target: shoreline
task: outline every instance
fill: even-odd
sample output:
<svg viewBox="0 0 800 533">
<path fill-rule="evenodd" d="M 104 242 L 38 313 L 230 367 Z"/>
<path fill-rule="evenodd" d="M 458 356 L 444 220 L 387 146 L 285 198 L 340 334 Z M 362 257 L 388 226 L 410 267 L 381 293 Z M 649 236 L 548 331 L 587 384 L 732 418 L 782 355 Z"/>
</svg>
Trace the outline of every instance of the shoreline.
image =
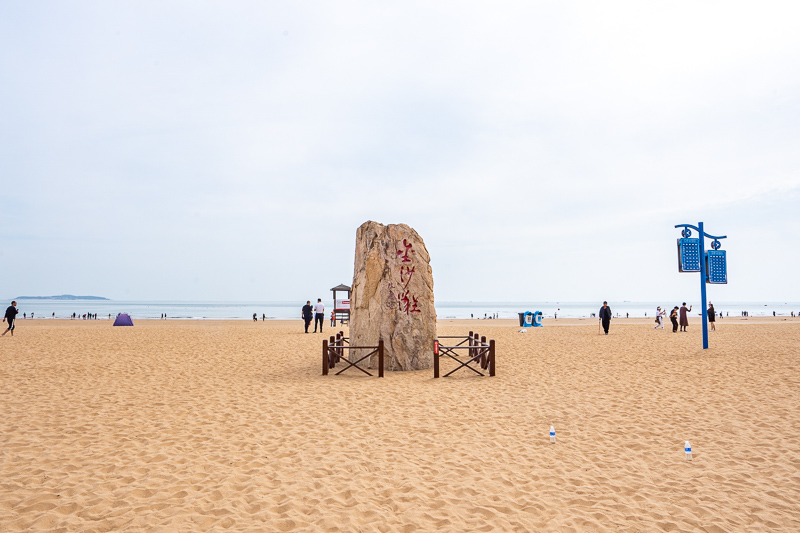
<svg viewBox="0 0 800 533">
<path fill-rule="evenodd" d="M 243 318 L 140 318 L 132 317 L 134 322 L 159 323 L 225 323 L 240 324 L 249 322 L 254 323 L 253 319 Z M 721 327 L 727 324 L 755 323 L 763 324 L 800 322 L 800 317 L 780 316 L 775 317 L 769 316 L 733 317 L 717 318 L 716 325 Z M 437 325 L 475 325 L 480 324 L 497 326 L 522 328 L 517 320 L 504 318 L 495 319 L 437 318 Z M 95 319 L 37 317 L 32 319 L 28 318 L 17 317 L 17 324 L 46 322 L 53 323 L 90 323 L 95 322 L 104 324 L 112 321 L 117 317 L 99 317 Z M 544 328 L 549 327 L 596 324 L 599 319 L 595 318 L 543 318 Z M 614 317 L 611 322 L 612 326 L 654 324 L 654 317 Z M 258 323 L 290 324 L 302 324 L 302 319 L 272 318 L 267 317 L 266 321 L 258 318 Z M 698 317 L 690 317 L 689 327 L 701 327 L 701 319 Z M 325 329 L 332 328 L 327 320 Z M 670 323 L 667 319 L 665 323 L 665 330 Z M 542 328 L 531 328 L 524 329 L 537 330 Z"/>
<path fill-rule="evenodd" d="M 23 303 L 17 306 L 21 317 L 33 313 L 40 318 L 49 318 L 55 313 L 58 318 L 70 318 L 73 313 L 80 316 L 86 313 L 97 314 L 98 318 L 116 315 L 121 312 L 127 313 L 134 319 L 159 319 L 164 313 L 168 317 L 192 320 L 250 320 L 254 312 L 260 319 L 264 314 L 271 320 L 290 320 L 300 316 L 301 304 L 288 304 L 284 302 L 168 302 L 142 301 L 118 301 L 113 300 L 97 304 L 75 305 L 71 302 L 53 301 L 49 303 Z M 503 320 L 516 320 L 520 312 L 537 310 L 543 313 L 543 318 L 549 321 L 565 319 L 591 319 L 600 307 L 586 302 L 536 303 L 523 304 L 510 302 L 480 302 L 456 303 L 440 302 L 435 310 L 440 320 L 451 319 L 459 320 L 472 319 L 479 320 L 493 316 Z M 718 312 L 728 313 L 728 318 L 741 317 L 742 310 L 748 310 L 751 316 L 766 317 L 775 312 L 777 316 L 790 318 L 792 313 L 800 315 L 800 302 L 774 302 L 764 305 L 751 302 L 738 302 L 722 303 L 718 300 L 713 300 Z M 660 302 L 628 302 L 624 304 L 617 303 L 611 304 L 612 312 L 620 317 L 647 318 L 655 315 L 656 305 L 670 310 L 673 305 Z M 332 305 L 328 302 L 326 315 L 330 314 Z M 695 314 L 700 308 L 695 306 Z"/>
</svg>

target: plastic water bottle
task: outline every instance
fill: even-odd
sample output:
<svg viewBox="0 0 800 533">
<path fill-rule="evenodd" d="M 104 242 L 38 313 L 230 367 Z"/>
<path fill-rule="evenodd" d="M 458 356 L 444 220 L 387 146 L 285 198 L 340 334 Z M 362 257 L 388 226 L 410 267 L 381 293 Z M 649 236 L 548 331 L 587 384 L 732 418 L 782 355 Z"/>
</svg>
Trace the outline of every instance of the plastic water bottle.
<svg viewBox="0 0 800 533">
<path fill-rule="evenodd" d="M 692 461 L 692 450 L 689 441 L 685 441 L 685 453 L 686 461 Z"/>
<path fill-rule="evenodd" d="M 555 431 L 554 426 L 551 426 L 550 431 L 550 440 L 551 444 L 555 444 L 556 440 L 556 435 Z"/>
</svg>

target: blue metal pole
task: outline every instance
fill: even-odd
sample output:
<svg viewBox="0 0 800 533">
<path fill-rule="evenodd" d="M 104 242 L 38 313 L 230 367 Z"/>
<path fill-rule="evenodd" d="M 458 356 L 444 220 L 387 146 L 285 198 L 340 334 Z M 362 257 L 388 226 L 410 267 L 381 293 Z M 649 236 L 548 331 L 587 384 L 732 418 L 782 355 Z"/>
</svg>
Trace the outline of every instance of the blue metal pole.
<svg viewBox="0 0 800 533">
<path fill-rule="evenodd" d="M 706 293 L 706 263 L 704 245 L 705 235 L 703 226 L 703 222 L 699 222 L 700 259 L 700 270 L 702 319 L 703 349 L 708 349 L 708 331 Z"/>
</svg>

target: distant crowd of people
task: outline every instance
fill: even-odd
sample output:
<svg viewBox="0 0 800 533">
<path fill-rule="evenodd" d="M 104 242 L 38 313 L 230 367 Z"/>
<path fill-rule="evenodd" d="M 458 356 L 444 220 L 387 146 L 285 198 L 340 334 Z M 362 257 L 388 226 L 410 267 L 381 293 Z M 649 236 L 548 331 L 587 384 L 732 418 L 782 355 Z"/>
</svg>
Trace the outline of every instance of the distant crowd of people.
<svg viewBox="0 0 800 533">
<path fill-rule="evenodd" d="M 70 319 L 97 320 L 97 313 L 85 313 L 81 314 L 75 313 L 70 314 L 72 315 L 67 315 Z M 34 319 L 35 315 L 32 311 L 29 316 L 27 313 L 23 312 L 23 319 Z M 53 311 L 51 318 L 55 319 L 57 315 Z M 15 306 L 17 302 L 13 302 L 12 305 Z"/>
<path fill-rule="evenodd" d="M 672 325 L 672 329 L 673 333 L 680 331 L 685 333 L 689 324 L 688 318 L 693 306 L 683 302 L 681 306 L 674 306 L 670 312 L 668 317 Z M 603 301 L 603 305 L 598 313 L 599 325 L 607 336 L 609 330 L 612 313 L 607 301 Z M 710 331 L 716 331 L 716 318 L 723 318 L 723 312 L 717 313 L 712 303 L 708 303 L 707 316 Z M 652 329 L 665 329 L 664 322 L 668 312 L 659 305 L 656 310 L 655 319 L 655 325 Z M 745 311 L 741 316 L 747 316 Z M 774 311 L 772 316 L 776 316 Z M 625 317 L 629 317 L 628 312 Z M 794 318 L 794 311 L 792 315 Z"/>
<path fill-rule="evenodd" d="M 692 310 L 692 306 L 683 302 L 681 307 L 675 306 L 668 312 L 659 305 L 656 310 L 654 329 L 665 329 L 664 320 L 668 317 L 672 325 L 672 332 L 686 332 L 689 324 L 688 319 L 689 314 Z M 320 297 L 313 307 L 309 299 L 301 310 L 301 317 L 304 322 L 304 330 L 307 334 L 312 321 L 314 322 L 314 334 L 318 331 L 322 334 L 325 315 L 325 307 Z M 605 301 L 597 314 L 599 321 L 599 330 L 608 335 L 613 315 L 607 301 Z M 6 310 L 2 321 L 8 325 L 2 335 L 9 333 L 14 334 L 16 317 L 19 313 L 16 307 L 17 301 L 12 301 L 10 306 Z M 711 331 L 716 331 L 716 318 L 723 319 L 723 313 L 715 310 L 713 304 L 708 303 L 707 318 Z M 70 319 L 97 320 L 97 313 L 71 313 Z M 335 328 L 337 320 L 336 312 L 332 311 L 330 315 L 330 326 Z M 487 314 L 482 318 L 487 319 L 499 319 L 499 313 Z M 800 312 L 790 311 L 790 317 L 800 317 Z M 33 319 L 35 315 L 31 311 L 30 316 L 25 312 L 22 317 Z M 749 311 L 741 311 L 741 317 L 749 317 Z M 253 313 L 252 320 L 258 322 L 258 317 L 257 313 Z M 160 318 L 163 320 L 167 319 L 167 313 L 161 313 Z M 262 314 L 261 320 L 266 321 L 266 314 Z M 773 311 L 773 317 L 777 317 L 777 313 Z M 55 312 L 50 317 L 56 318 Z M 474 313 L 469 316 L 474 319 Z M 729 316 L 727 311 L 724 316 Z M 113 316 L 109 313 L 109 319 Z"/>
</svg>

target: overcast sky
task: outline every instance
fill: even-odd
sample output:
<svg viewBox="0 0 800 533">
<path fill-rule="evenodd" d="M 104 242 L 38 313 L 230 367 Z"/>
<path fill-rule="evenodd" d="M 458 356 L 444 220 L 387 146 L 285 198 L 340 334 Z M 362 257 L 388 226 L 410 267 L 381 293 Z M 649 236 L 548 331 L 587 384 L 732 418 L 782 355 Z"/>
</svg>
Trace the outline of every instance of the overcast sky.
<svg viewBox="0 0 800 533">
<path fill-rule="evenodd" d="M 72 293 L 141 300 L 302 300 L 330 296 L 329 288 L 352 280 L 356 227 L 368 220 L 411 225 L 423 237 L 431 257 L 438 301 L 698 301 L 698 274 L 678 274 L 674 224 L 705 222 L 708 233 L 727 236 L 729 285 L 709 287 L 711 300 L 800 301 L 800 39 L 798 2 L 269 2 L 2 1 L 0 13 L 0 297 Z"/>
</svg>

